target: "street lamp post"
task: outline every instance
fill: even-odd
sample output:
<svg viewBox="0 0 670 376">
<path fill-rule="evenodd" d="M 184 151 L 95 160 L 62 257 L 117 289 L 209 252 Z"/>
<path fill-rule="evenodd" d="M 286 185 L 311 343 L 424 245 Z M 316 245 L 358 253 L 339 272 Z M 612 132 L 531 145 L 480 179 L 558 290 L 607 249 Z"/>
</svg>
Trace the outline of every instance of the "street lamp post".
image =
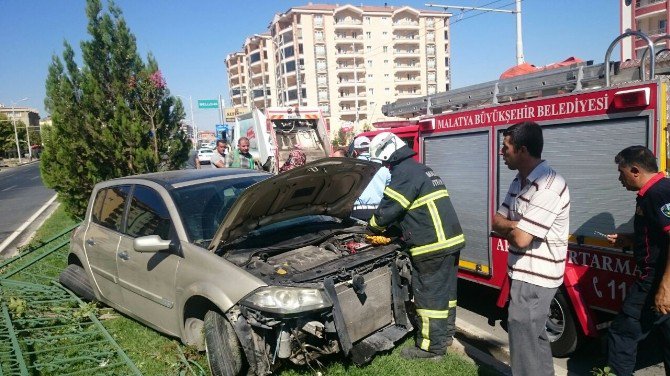
<svg viewBox="0 0 670 376">
<path fill-rule="evenodd" d="M 15 135 L 15 139 L 17 150 L 18 157 L 19 161 L 19 164 L 22 164 L 21 152 L 20 147 L 16 122 L 15 108 L 17 103 L 20 102 L 28 100 L 28 98 L 26 97 L 20 100 L 16 101 L 12 101 L 12 122 L 14 130 Z"/>
</svg>

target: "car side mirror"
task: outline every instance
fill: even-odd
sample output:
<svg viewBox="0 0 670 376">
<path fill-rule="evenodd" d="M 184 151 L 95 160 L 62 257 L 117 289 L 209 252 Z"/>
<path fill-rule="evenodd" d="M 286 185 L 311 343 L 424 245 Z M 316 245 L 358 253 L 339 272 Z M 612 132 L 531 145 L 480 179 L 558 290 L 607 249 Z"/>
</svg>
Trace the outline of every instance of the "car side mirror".
<svg viewBox="0 0 670 376">
<path fill-rule="evenodd" d="M 147 236 L 139 237 L 134 239 L 133 244 L 135 251 L 140 252 L 157 252 L 171 249 L 172 242 L 169 240 L 163 240 L 160 236 L 156 235 L 149 235 Z"/>
</svg>

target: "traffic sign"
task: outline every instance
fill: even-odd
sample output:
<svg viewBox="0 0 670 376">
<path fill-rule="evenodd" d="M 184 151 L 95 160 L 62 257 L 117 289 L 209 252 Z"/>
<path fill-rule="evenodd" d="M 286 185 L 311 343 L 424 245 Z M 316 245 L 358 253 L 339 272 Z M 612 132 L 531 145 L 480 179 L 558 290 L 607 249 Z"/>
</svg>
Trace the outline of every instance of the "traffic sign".
<svg viewBox="0 0 670 376">
<path fill-rule="evenodd" d="M 201 109 L 218 109 L 219 107 L 219 103 L 217 99 L 207 99 L 203 100 L 198 100 L 198 108 Z"/>
</svg>

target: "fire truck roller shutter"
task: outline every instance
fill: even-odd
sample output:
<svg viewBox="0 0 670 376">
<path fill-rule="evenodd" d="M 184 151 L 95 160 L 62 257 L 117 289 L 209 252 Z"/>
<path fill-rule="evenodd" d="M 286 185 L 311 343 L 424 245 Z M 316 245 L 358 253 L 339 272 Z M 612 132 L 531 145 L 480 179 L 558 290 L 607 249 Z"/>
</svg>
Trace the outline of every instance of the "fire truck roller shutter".
<svg viewBox="0 0 670 376">
<path fill-rule="evenodd" d="M 428 137 L 424 139 L 425 163 L 443 180 L 448 191 L 466 239 L 466 247 L 461 251 L 459 264 L 461 268 L 487 275 L 491 274 L 491 260 L 489 248 L 488 195 L 489 190 L 488 173 L 490 161 L 489 148 L 489 132 L 479 132 L 473 133 L 452 134 L 445 136 Z"/>
<path fill-rule="evenodd" d="M 633 145 L 649 145 L 650 131 L 648 117 L 634 117 L 583 122 L 568 124 L 549 124 L 543 125 L 544 148 L 542 156 L 567 182 L 570 189 L 571 201 L 570 224 L 571 241 L 579 241 L 586 237 L 593 237 L 594 231 L 605 233 L 622 232 L 632 232 L 632 216 L 634 212 L 634 196 L 622 187 L 618 180 L 617 167 L 614 163 L 614 156 L 624 148 Z M 516 173 L 505 166 L 502 158 L 498 157 L 499 180 L 498 193 L 498 205 L 502 201 L 509 186 Z M 498 133 L 499 149 L 502 144 L 502 133 Z"/>
</svg>

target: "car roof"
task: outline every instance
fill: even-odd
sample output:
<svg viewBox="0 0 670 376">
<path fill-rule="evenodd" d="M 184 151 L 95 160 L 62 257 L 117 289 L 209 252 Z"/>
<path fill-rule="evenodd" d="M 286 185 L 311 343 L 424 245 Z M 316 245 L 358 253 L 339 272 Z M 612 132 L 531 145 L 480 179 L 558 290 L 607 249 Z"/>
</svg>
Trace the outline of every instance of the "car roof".
<svg viewBox="0 0 670 376">
<path fill-rule="evenodd" d="M 162 186 L 167 190 L 171 190 L 179 186 L 195 184 L 202 182 L 217 180 L 224 178 L 238 178 L 253 176 L 272 176 L 272 174 L 248 169 L 229 168 L 217 169 L 206 168 L 204 169 L 194 169 L 176 170 L 136 175 L 128 176 L 109 180 L 105 183 L 124 184 L 131 184 L 138 180 L 144 180 L 153 182 Z"/>
</svg>

